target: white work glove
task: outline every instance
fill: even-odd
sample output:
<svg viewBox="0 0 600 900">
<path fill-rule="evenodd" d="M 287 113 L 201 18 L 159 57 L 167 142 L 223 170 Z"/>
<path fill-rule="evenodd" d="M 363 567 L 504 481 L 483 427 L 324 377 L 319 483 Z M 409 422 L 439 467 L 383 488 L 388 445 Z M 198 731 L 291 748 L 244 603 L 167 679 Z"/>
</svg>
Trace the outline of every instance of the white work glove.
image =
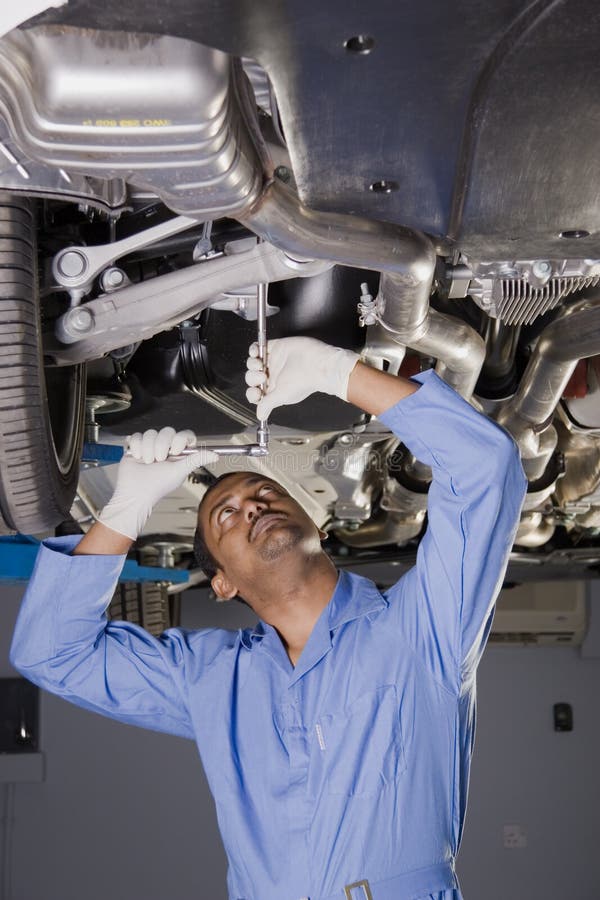
<svg viewBox="0 0 600 900">
<path fill-rule="evenodd" d="M 269 341 L 267 345 L 267 372 L 258 356 L 258 343 L 253 343 L 250 347 L 247 363 L 246 382 L 249 386 L 245 394 L 250 403 L 257 403 L 257 418 L 266 419 L 274 408 L 299 402 L 317 391 L 333 395 L 347 401 L 348 382 L 351 372 L 360 358 L 358 354 L 348 350 L 331 346 L 316 339 L 304 337 L 291 337 Z"/>
<path fill-rule="evenodd" d="M 157 432 L 153 429 L 128 437 L 128 446 L 131 456 L 124 455 L 119 463 L 114 494 L 98 519 L 105 526 L 133 540 L 137 538 L 157 502 L 179 487 L 193 470 L 218 460 L 218 455 L 204 448 L 177 461 L 167 457 L 179 455 L 185 449 L 197 446 L 195 435 L 190 431 L 175 432 L 174 428 L 166 427 Z"/>
</svg>

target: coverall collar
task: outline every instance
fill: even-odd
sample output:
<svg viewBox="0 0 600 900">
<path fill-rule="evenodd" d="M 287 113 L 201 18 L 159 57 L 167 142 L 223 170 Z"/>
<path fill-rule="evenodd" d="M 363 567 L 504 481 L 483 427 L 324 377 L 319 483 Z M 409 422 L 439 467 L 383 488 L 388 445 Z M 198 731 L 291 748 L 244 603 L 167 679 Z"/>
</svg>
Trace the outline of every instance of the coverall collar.
<svg viewBox="0 0 600 900">
<path fill-rule="evenodd" d="M 323 610 L 312 631 L 295 668 L 292 665 L 277 631 L 270 625 L 260 620 L 253 631 L 243 633 L 242 641 L 248 649 L 252 649 L 254 644 L 261 647 L 290 677 L 290 688 L 321 660 L 331 650 L 336 630 L 347 623 L 370 613 L 377 612 L 389 604 L 369 579 L 341 570 L 331 599 Z"/>
</svg>

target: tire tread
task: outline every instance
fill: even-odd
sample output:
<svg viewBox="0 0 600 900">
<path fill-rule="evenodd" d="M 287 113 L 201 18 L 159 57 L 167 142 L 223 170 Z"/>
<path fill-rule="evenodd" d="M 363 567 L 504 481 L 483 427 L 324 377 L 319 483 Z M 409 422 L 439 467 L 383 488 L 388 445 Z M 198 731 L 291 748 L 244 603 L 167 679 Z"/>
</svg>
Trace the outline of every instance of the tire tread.
<svg viewBox="0 0 600 900">
<path fill-rule="evenodd" d="M 78 480 L 79 452 L 74 453 L 74 464 L 63 474 L 57 464 L 49 420 L 39 318 L 35 222 L 33 205 L 31 200 L 0 192 L 0 533 L 16 531 L 35 534 L 49 531 L 68 517 Z M 82 428 L 79 420 L 77 431 L 72 437 L 80 450 Z"/>
</svg>

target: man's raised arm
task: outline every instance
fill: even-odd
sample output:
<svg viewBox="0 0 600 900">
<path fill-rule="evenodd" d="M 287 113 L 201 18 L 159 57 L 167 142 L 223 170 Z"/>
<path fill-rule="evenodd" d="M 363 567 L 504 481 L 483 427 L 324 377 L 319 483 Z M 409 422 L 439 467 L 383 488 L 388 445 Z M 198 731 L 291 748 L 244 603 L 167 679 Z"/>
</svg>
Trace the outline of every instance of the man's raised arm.
<svg viewBox="0 0 600 900">
<path fill-rule="evenodd" d="M 317 390 L 336 395 L 375 415 L 397 436 L 419 460 L 431 467 L 433 476 L 428 499 L 428 526 L 419 547 L 416 566 L 388 593 L 399 630 L 437 679 L 454 692 L 459 692 L 475 671 L 489 631 L 494 603 L 501 586 L 517 526 L 526 484 L 516 445 L 507 432 L 474 409 L 431 370 L 409 379 L 393 376 L 360 363 L 356 354 L 306 338 L 288 338 L 269 343 L 268 380 L 253 352 L 248 362 L 248 399 L 258 403 L 259 415 L 279 405 L 297 402 Z"/>
<path fill-rule="evenodd" d="M 478 412 L 431 370 L 415 377 L 422 384 L 418 391 L 380 414 L 378 419 L 390 428 L 419 460 L 431 467 L 433 476 L 428 495 L 428 525 L 418 549 L 416 564 L 389 593 L 401 631 L 436 677 L 453 691 L 460 692 L 473 677 L 491 626 L 494 604 L 502 584 L 519 519 L 527 482 L 524 476 L 516 445 L 507 432 Z"/>
</svg>

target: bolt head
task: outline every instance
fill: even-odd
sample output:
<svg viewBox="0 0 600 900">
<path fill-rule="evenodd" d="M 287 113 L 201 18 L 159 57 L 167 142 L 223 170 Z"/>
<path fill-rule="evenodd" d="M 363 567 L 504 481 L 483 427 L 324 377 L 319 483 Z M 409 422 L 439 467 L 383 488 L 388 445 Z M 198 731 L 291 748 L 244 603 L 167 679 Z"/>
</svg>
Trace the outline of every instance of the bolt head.
<svg viewBox="0 0 600 900">
<path fill-rule="evenodd" d="M 93 314 L 86 307 L 74 308 L 69 314 L 68 319 L 68 324 L 71 329 L 77 332 L 84 333 L 88 331 L 93 327 L 94 319 Z"/>
<path fill-rule="evenodd" d="M 288 167 L 284 165 L 280 165 L 275 168 L 274 172 L 274 176 L 280 180 L 285 183 L 289 183 L 291 179 L 292 174 Z"/>
<path fill-rule="evenodd" d="M 76 250 L 68 250 L 60 256 L 57 263 L 58 271 L 64 276 L 68 278 L 76 278 L 82 276 L 87 267 L 87 261 L 84 255 L 80 252 Z"/>
<path fill-rule="evenodd" d="M 550 262 L 546 261 L 536 261 L 532 268 L 534 274 L 538 277 L 542 277 L 546 276 L 551 273 L 552 268 Z"/>
<path fill-rule="evenodd" d="M 108 271 L 107 276 L 107 283 L 112 286 L 118 286 L 122 284 L 124 280 L 124 274 L 121 270 L 117 268 L 113 268 Z"/>
</svg>

